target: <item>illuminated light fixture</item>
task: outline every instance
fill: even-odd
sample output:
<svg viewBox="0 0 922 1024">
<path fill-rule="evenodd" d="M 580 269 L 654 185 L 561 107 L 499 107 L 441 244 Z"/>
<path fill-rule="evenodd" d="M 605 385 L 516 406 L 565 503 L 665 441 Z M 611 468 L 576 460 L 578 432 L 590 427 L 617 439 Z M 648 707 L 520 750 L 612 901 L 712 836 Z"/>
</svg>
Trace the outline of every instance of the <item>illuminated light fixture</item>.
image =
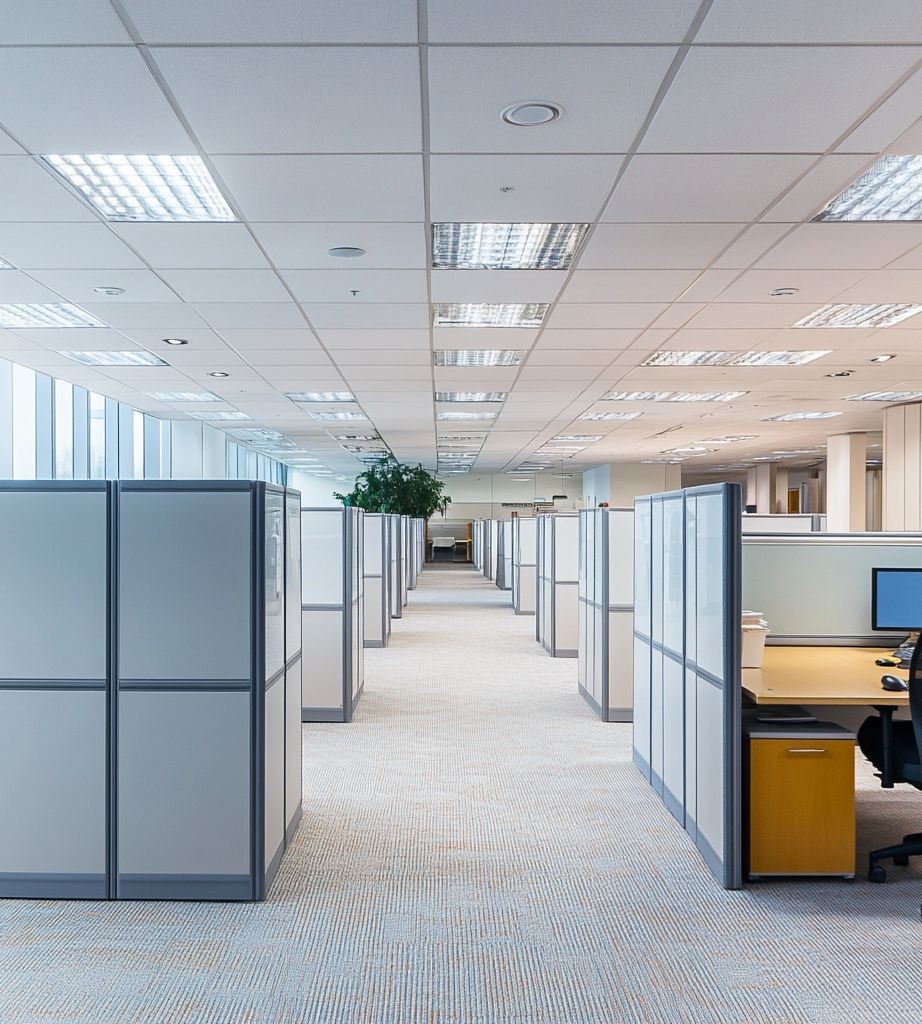
<svg viewBox="0 0 922 1024">
<path fill-rule="evenodd" d="M 258 427 L 229 430 L 229 434 L 240 440 L 253 443 L 276 444 L 283 442 L 289 450 L 297 447 L 284 435 L 274 429 Z"/>
<path fill-rule="evenodd" d="M 750 351 L 746 352 L 730 351 L 662 351 L 654 353 L 643 362 L 643 366 L 794 366 L 804 365 L 829 354 L 833 350 L 814 350 L 810 351 Z"/>
<path fill-rule="evenodd" d="M 507 392 L 448 392 L 440 391 L 435 393 L 435 401 L 443 403 L 456 402 L 468 402 L 475 403 L 479 402 L 490 403 L 496 403 L 504 401 L 507 395 Z"/>
<path fill-rule="evenodd" d="M 683 457 L 663 456 L 663 457 L 641 460 L 641 464 L 677 464 L 685 460 Z"/>
<path fill-rule="evenodd" d="M 799 289 L 795 287 L 782 286 L 772 290 L 770 294 L 773 297 L 789 297 L 798 293 Z"/>
<path fill-rule="evenodd" d="M 604 400 L 617 401 L 685 402 L 727 402 L 745 396 L 749 392 L 741 391 L 723 392 L 613 392 L 603 398 Z"/>
<path fill-rule="evenodd" d="M 104 323 L 78 306 L 70 303 L 50 303 L 46 304 L 0 304 L 0 328 L 18 329 L 31 328 L 67 328 L 106 327 Z"/>
<path fill-rule="evenodd" d="M 168 365 L 163 359 L 149 352 L 142 350 L 119 351 L 115 350 L 101 350 L 97 351 L 61 351 L 60 354 L 81 364 L 97 366 L 164 366 Z"/>
<path fill-rule="evenodd" d="M 722 435 L 718 437 L 706 438 L 703 443 L 710 444 L 718 444 L 731 443 L 756 439 L 758 435 L 741 435 Z"/>
<path fill-rule="evenodd" d="M 196 156 L 152 155 L 90 155 L 46 155 L 41 159 L 79 193 L 108 221 L 125 222 L 148 222 L 237 221 L 235 216 L 201 158 Z"/>
<path fill-rule="evenodd" d="M 184 346 L 189 344 L 188 340 L 180 338 L 164 338 L 162 343 L 172 346 Z"/>
<path fill-rule="evenodd" d="M 355 402 L 354 395 L 350 392 L 293 392 L 291 393 L 286 393 L 286 397 L 295 402 L 312 403 L 320 403 Z"/>
<path fill-rule="evenodd" d="M 587 223 L 435 223 L 432 230 L 432 265 L 434 269 L 541 270 L 564 270 L 569 269 L 588 231 Z"/>
<path fill-rule="evenodd" d="M 496 412 L 437 412 L 437 420 L 442 421 L 480 420 L 489 419 L 496 419 Z"/>
<path fill-rule="evenodd" d="M 808 329 L 840 328 L 845 329 L 871 329 L 888 327 L 914 316 L 922 310 L 922 304 L 912 303 L 885 303 L 883 304 L 827 304 L 793 324 L 793 328 Z"/>
<path fill-rule="evenodd" d="M 581 415 L 578 419 L 586 421 L 626 421 L 633 420 L 641 416 L 642 412 L 588 412 Z"/>
<path fill-rule="evenodd" d="M 368 435 L 366 434 L 362 435 L 349 434 L 345 435 L 335 435 L 335 439 L 341 441 L 377 441 L 381 439 L 376 435 Z"/>
<path fill-rule="evenodd" d="M 208 410 L 206 411 L 191 411 L 186 414 L 196 419 L 212 421 L 231 420 L 245 420 L 250 418 L 246 413 L 239 411 L 215 410 Z"/>
<path fill-rule="evenodd" d="M 433 309 L 433 327 L 486 327 L 509 328 L 540 328 L 549 307 L 547 303 L 435 303 Z"/>
<path fill-rule="evenodd" d="M 855 395 L 848 396 L 847 400 L 853 401 L 903 402 L 917 400 L 922 398 L 922 391 L 873 391 Z"/>
<path fill-rule="evenodd" d="M 551 438 L 551 442 L 566 442 L 570 441 L 579 442 L 595 442 L 601 440 L 604 435 L 587 435 L 575 434 L 573 435 L 559 435 Z"/>
<path fill-rule="evenodd" d="M 331 257 L 351 259 L 352 258 L 358 258 L 366 254 L 366 250 L 359 247 L 347 246 L 339 246 L 328 249 L 328 253 Z"/>
<path fill-rule="evenodd" d="M 603 396 L 603 400 L 618 401 L 665 401 L 673 392 L 658 392 L 640 391 L 638 392 L 612 392 L 607 395 Z"/>
<path fill-rule="evenodd" d="M 446 434 L 440 435 L 438 439 L 439 443 L 449 441 L 472 442 L 479 442 L 482 444 L 487 435 L 484 433 L 476 433 L 472 435 L 470 434 L 461 435 L 455 434 Z"/>
<path fill-rule="evenodd" d="M 813 219 L 817 222 L 846 221 L 922 221 L 922 156 L 887 154 L 837 196 Z"/>
<path fill-rule="evenodd" d="M 875 363 L 884 363 L 892 360 L 896 358 L 896 354 L 881 354 L 870 359 L 870 362 Z"/>
<path fill-rule="evenodd" d="M 147 396 L 159 401 L 173 403 L 192 402 L 213 402 L 222 401 L 219 397 L 209 392 L 146 392 Z"/>
<path fill-rule="evenodd" d="M 227 378 L 231 375 L 225 371 L 212 371 L 208 373 L 208 375 L 215 378 Z"/>
<path fill-rule="evenodd" d="M 346 420 L 353 421 L 368 421 L 367 415 L 361 412 L 343 411 L 314 411 L 309 413 L 312 418 L 318 421 Z"/>
<path fill-rule="evenodd" d="M 433 363 L 437 366 L 478 367 L 519 366 L 526 355 L 524 350 L 436 350 L 433 356 Z"/>
<path fill-rule="evenodd" d="M 110 297 L 115 297 L 124 294 L 125 289 L 117 286 L 98 286 L 93 289 L 94 293 Z"/>
<path fill-rule="evenodd" d="M 501 113 L 501 117 L 504 122 L 513 126 L 530 127 L 548 124 L 558 120 L 562 113 L 562 108 L 557 104 L 547 101 L 524 101 L 512 105 L 504 109 Z"/>
<path fill-rule="evenodd" d="M 841 415 L 841 412 L 827 411 L 807 411 L 803 412 L 792 412 L 769 417 L 764 420 L 767 422 L 789 422 L 805 420 L 818 420 L 832 418 Z"/>
</svg>

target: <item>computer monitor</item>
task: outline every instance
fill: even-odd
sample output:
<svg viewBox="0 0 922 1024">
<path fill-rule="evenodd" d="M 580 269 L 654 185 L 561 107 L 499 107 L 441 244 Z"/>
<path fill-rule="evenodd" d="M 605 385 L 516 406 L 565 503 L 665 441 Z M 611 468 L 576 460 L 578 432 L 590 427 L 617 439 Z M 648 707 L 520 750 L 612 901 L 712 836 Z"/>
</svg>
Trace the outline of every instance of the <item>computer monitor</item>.
<svg viewBox="0 0 922 1024">
<path fill-rule="evenodd" d="M 922 568 L 873 567 L 872 572 L 872 630 L 915 633 L 922 628 Z"/>
</svg>

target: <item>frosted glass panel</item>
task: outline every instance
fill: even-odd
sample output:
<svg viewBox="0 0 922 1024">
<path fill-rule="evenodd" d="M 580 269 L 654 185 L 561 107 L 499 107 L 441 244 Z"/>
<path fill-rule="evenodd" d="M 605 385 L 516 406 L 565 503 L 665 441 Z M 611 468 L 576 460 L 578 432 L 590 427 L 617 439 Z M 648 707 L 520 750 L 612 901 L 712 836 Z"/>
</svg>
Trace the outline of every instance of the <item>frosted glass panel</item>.
<svg viewBox="0 0 922 1024">
<path fill-rule="evenodd" d="M 685 545 L 683 513 L 684 509 L 684 498 L 663 500 L 663 610 L 662 641 L 665 647 L 678 653 L 683 653 L 684 620 L 684 575 Z"/>
<path fill-rule="evenodd" d="M 343 513 L 338 509 L 320 511 L 302 510 L 301 519 L 302 554 L 302 604 L 341 604 L 343 600 L 344 574 L 343 533 Z"/>
<path fill-rule="evenodd" d="M 696 662 L 699 668 L 723 680 L 724 668 L 726 597 L 724 547 L 724 500 L 720 494 L 697 496 L 696 564 L 697 642 Z"/>
<path fill-rule="evenodd" d="M 578 518 L 574 516 L 557 516 L 554 522 L 556 537 L 556 546 L 555 578 L 559 581 L 577 581 L 579 573 L 578 560 Z"/>
<path fill-rule="evenodd" d="M 651 503 L 647 501 L 639 501 L 635 503 L 634 520 L 634 596 L 635 616 L 634 621 L 635 629 L 645 635 L 650 635 L 651 623 L 651 542 Z"/>
<path fill-rule="evenodd" d="M 267 490 L 265 496 L 265 548 L 264 552 L 265 636 L 265 663 L 267 680 L 283 669 L 285 664 L 284 551 L 285 512 L 284 505 L 284 494 Z"/>
<path fill-rule="evenodd" d="M 633 567 L 634 551 L 633 512 L 616 510 L 608 513 L 609 543 L 609 605 L 629 605 L 633 603 L 634 573 Z"/>
</svg>

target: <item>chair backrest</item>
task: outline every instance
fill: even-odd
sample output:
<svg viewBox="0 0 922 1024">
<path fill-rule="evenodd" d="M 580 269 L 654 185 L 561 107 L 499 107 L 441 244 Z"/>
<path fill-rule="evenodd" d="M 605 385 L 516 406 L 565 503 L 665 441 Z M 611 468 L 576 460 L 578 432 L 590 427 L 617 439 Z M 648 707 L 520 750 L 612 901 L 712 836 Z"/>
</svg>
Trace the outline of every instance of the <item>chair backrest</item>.
<svg viewBox="0 0 922 1024">
<path fill-rule="evenodd" d="M 922 635 L 913 649 L 909 669 L 909 702 L 919 761 L 922 765 Z"/>
</svg>

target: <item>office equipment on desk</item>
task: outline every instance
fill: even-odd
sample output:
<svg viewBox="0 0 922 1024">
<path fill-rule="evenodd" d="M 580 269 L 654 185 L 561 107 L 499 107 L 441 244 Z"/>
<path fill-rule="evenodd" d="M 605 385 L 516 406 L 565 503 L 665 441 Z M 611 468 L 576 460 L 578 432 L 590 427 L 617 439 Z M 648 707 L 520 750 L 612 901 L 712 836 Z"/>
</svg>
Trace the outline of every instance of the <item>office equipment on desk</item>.
<svg viewBox="0 0 922 1024">
<path fill-rule="evenodd" d="M 902 664 L 908 666 L 919 635 L 919 624 L 922 620 L 922 569 L 910 567 L 873 567 L 871 571 L 872 613 L 872 630 L 892 632 L 905 630 L 909 635 L 893 653 L 893 657 L 898 658 Z M 917 622 L 915 626 L 908 623 Z"/>
<path fill-rule="evenodd" d="M 900 692 L 907 691 L 908 687 L 907 682 L 892 675 L 884 675 L 881 679 L 881 685 L 884 690 Z"/>
<path fill-rule="evenodd" d="M 759 668 L 762 662 L 765 644 L 769 632 L 768 624 L 763 617 L 762 612 L 744 611 L 742 615 L 742 622 L 741 663 L 743 668 Z"/>
</svg>

